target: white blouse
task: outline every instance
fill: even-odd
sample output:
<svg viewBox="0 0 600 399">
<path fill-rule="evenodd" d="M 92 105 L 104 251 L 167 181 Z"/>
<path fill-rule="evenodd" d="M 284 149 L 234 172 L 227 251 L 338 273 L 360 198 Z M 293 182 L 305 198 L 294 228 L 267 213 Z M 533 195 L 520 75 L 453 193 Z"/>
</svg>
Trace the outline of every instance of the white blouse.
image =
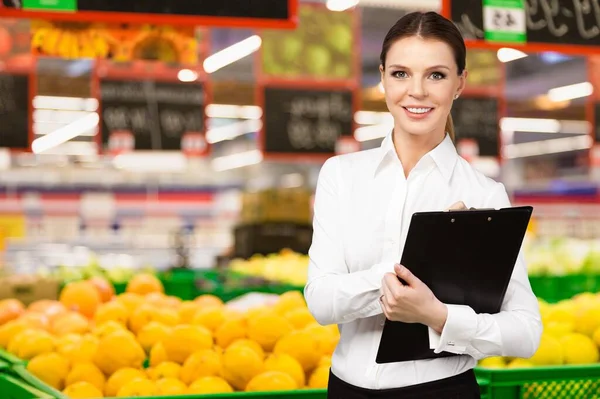
<svg viewBox="0 0 600 399">
<path fill-rule="evenodd" d="M 448 317 L 441 336 L 430 329 L 430 345 L 436 352 L 447 351 L 461 355 L 442 358 L 394 363 L 376 364 L 375 359 L 385 319 L 379 301 L 381 282 L 385 272 L 393 272 L 393 266 L 400 261 L 412 214 L 419 211 L 441 211 L 462 200 L 467 207 L 486 208 L 501 208 L 511 206 L 504 185 L 484 176 L 458 155 L 450 136 L 421 159 L 406 178 L 400 161 L 396 154 L 390 133 L 379 148 L 333 157 L 327 160 L 319 174 L 314 204 L 313 239 L 309 254 L 310 260 L 307 285 L 304 292 L 310 311 L 321 325 L 338 324 L 342 336 L 332 358 L 332 372 L 339 378 L 356 386 L 372 389 L 385 389 L 413 385 L 456 375 L 474 367 L 478 359 L 491 356 L 531 357 L 539 345 L 542 326 L 537 299 L 532 292 L 522 254 L 517 261 L 500 314 L 477 314 L 468 306 L 448 305 Z M 399 342 L 400 346 L 411 342 Z"/>
</svg>

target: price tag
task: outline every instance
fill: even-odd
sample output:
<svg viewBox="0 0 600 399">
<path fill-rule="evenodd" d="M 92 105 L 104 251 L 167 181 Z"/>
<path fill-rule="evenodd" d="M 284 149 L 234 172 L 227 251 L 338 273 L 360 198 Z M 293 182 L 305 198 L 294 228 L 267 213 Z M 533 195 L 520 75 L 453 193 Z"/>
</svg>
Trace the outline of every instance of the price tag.
<svg viewBox="0 0 600 399">
<path fill-rule="evenodd" d="M 77 11 L 77 0 L 23 0 L 23 8 L 26 9 L 38 10 L 61 11 Z"/>
<path fill-rule="evenodd" d="M 524 0 L 483 0 L 485 41 L 522 43 L 526 42 L 526 17 Z"/>
</svg>

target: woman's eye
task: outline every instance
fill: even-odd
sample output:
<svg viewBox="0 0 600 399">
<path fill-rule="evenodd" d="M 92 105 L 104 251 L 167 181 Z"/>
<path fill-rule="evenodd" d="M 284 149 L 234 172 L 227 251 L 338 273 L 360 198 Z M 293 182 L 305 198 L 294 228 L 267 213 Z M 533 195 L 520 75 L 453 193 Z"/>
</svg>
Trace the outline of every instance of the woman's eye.
<svg viewBox="0 0 600 399">
<path fill-rule="evenodd" d="M 431 76 L 433 80 L 440 80 L 445 78 L 445 75 L 441 73 L 437 72 L 433 72 Z"/>
<path fill-rule="evenodd" d="M 393 76 L 397 78 L 405 78 L 407 77 L 407 73 L 403 71 L 395 71 L 397 72 L 393 72 L 392 75 Z"/>
</svg>

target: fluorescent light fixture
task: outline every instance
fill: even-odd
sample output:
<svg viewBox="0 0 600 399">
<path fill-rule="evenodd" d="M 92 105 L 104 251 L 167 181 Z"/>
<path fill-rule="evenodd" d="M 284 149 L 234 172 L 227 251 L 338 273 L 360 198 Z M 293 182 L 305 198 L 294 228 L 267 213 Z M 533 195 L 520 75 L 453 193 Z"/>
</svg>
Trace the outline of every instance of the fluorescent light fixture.
<svg viewBox="0 0 600 399">
<path fill-rule="evenodd" d="M 282 175 L 280 185 L 284 188 L 293 188 L 302 187 L 304 183 L 304 178 L 302 174 L 298 173 L 292 173 L 290 174 Z"/>
<path fill-rule="evenodd" d="M 65 97 L 55 96 L 35 96 L 33 99 L 33 107 L 36 109 L 48 109 L 74 111 L 83 111 L 94 112 L 98 110 L 99 104 L 98 100 L 94 98 Z"/>
<path fill-rule="evenodd" d="M 262 39 L 258 35 L 254 35 L 224 49 L 206 58 L 203 64 L 204 70 L 208 73 L 212 73 L 257 51 L 260 47 L 262 43 Z"/>
<path fill-rule="evenodd" d="M 245 106 L 226 104 L 208 104 L 205 109 L 206 116 L 210 118 L 218 118 L 241 119 L 261 119 L 263 112 L 261 106 L 255 106 L 245 105 Z"/>
<path fill-rule="evenodd" d="M 525 118 L 503 117 L 500 121 L 501 130 L 505 131 L 526 132 L 538 132 L 557 133 L 561 130 L 561 125 L 559 121 L 555 119 Z"/>
<path fill-rule="evenodd" d="M 211 161 L 211 165 L 214 171 L 223 171 L 257 164 L 261 162 L 263 158 L 262 152 L 258 150 L 252 150 L 248 151 L 224 156 L 216 158 Z"/>
<path fill-rule="evenodd" d="M 389 124 L 393 124 L 393 118 L 390 112 L 385 112 L 361 111 L 357 111 L 354 115 L 354 120 L 357 124 L 366 125 L 372 125 L 385 123 Z"/>
<path fill-rule="evenodd" d="M 197 80 L 198 79 L 198 75 L 196 72 L 189 69 L 183 69 L 178 72 L 178 79 L 182 82 L 192 82 Z"/>
<path fill-rule="evenodd" d="M 151 151 L 146 152 L 141 152 L 118 154 L 113 160 L 113 164 L 116 168 L 121 169 L 139 172 L 179 172 L 187 169 L 187 157 L 182 152 Z"/>
<path fill-rule="evenodd" d="M 382 138 L 386 136 L 393 128 L 393 124 L 383 123 L 384 124 L 373 125 L 361 127 L 356 129 L 354 133 L 354 137 L 357 141 L 362 142 Z"/>
<path fill-rule="evenodd" d="M 502 151 L 504 158 L 511 159 L 535 156 L 557 153 L 589 149 L 592 146 L 593 142 L 592 138 L 588 135 L 585 134 L 574 137 L 569 137 L 522 143 L 514 144 L 508 144 L 504 146 Z"/>
<path fill-rule="evenodd" d="M 522 58 L 527 57 L 527 54 L 519 50 L 511 48 L 500 48 L 497 52 L 497 57 L 499 61 L 504 63 L 516 60 Z"/>
<path fill-rule="evenodd" d="M 326 7 L 331 11 L 343 11 L 353 7 L 357 5 L 359 1 L 360 0 L 327 0 Z"/>
<path fill-rule="evenodd" d="M 41 153 L 68 141 L 75 137 L 87 132 L 92 129 L 96 129 L 100 119 L 98 113 L 90 113 L 90 114 L 41 137 L 33 141 L 32 146 L 32 151 L 35 153 Z"/>
<path fill-rule="evenodd" d="M 556 102 L 574 99 L 588 96 L 593 93 L 593 85 L 589 82 L 584 82 L 550 89 L 548 92 L 548 96 L 551 100 Z"/>
<path fill-rule="evenodd" d="M 230 124 L 209 129 L 206 134 L 207 142 L 211 144 L 227 140 L 230 140 L 245 134 L 257 132 L 262 128 L 262 120 L 244 120 L 244 121 L 232 123 Z"/>
</svg>

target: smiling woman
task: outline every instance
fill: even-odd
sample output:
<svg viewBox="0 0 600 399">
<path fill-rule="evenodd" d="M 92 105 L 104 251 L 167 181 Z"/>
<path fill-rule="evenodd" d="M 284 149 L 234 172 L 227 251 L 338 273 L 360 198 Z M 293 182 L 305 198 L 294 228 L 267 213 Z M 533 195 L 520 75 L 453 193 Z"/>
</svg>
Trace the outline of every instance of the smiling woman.
<svg viewBox="0 0 600 399">
<path fill-rule="evenodd" d="M 458 155 L 453 140 L 453 128 L 449 110 L 466 85 L 466 48 L 460 33 L 452 22 L 433 12 L 404 15 L 390 30 L 383 43 L 380 70 L 387 106 L 393 118 L 394 126 L 384 139 L 380 148 L 332 157 L 325 163 L 319 175 L 314 204 L 313 236 L 305 295 L 309 309 L 320 324 L 340 324 L 341 338 L 333 356 L 328 391 L 329 399 L 404 398 L 434 399 L 445 398 L 476 399 L 480 395 L 473 369 L 478 359 L 497 355 L 528 358 L 537 350 L 542 329 L 537 300 L 531 289 L 522 256 L 517 263 L 499 314 L 477 314 L 470 306 L 442 303 L 428 287 L 404 265 L 395 264 L 401 259 L 412 216 L 416 212 L 511 207 L 504 185 L 484 176 Z M 428 327 L 432 358 L 392 363 L 376 363 L 376 356 L 386 319 L 406 323 L 419 323 Z M 401 346 L 411 342 L 397 342 Z"/>
</svg>

